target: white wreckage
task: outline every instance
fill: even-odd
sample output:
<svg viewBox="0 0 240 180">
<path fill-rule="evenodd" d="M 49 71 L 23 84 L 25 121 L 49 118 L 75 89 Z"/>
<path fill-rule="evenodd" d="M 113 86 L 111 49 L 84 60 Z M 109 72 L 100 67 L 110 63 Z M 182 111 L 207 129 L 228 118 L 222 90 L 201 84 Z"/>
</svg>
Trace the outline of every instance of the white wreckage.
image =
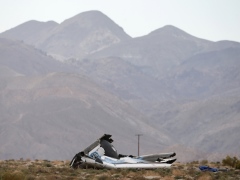
<svg viewBox="0 0 240 180">
<path fill-rule="evenodd" d="M 69 165 L 73 168 L 95 168 L 99 169 L 106 168 L 110 169 L 125 168 L 147 169 L 162 168 L 167 168 L 171 167 L 172 163 L 176 161 L 175 157 L 176 153 L 175 152 L 165 153 L 152 154 L 139 156 L 126 155 L 118 154 L 116 150 L 112 144 L 113 140 L 111 139 L 111 135 L 105 134 L 104 135 L 84 150 L 80 152 L 75 155 Z"/>
</svg>

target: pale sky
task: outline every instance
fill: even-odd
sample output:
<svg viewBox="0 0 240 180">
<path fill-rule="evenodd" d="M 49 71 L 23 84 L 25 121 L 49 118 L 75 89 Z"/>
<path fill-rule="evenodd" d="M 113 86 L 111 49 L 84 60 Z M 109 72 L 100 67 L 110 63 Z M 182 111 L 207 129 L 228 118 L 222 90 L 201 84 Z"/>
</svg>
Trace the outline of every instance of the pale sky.
<svg viewBox="0 0 240 180">
<path fill-rule="evenodd" d="M 126 33 L 133 37 L 136 37 L 148 34 L 152 31 L 167 25 L 172 25 L 177 27 L 196 37 L 214 41 L 225 40 L 231 40 L 240 42 L 240 0 L 0 0 L 0 33 L 16 26 L 30 20 L 47 21 L 52 20 L 59 23 L 82 12 L 92 10 L 98 10 L 105 14 L 125 30 Z"/>
</svg>

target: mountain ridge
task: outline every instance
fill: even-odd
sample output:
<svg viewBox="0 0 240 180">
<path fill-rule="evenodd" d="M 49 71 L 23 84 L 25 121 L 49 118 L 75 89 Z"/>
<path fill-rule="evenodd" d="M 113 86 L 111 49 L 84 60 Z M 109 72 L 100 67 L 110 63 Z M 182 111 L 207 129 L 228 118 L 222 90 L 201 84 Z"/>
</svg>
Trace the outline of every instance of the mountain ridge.
<svg viewBox="0 0 240 180">
<path fill-rule="evenodd" d="M 214 42 L 195 37 L 171 25 L 157 29 L 142 37 L 132 38 L 125 33 L 116 23 L 98 11 L 90 11 L 85 13 L 81 13 L 69 19 L 58 25 L 45 34 L 43 38 L 28 37 L 36 41 L 31 45 L 26 45 L 26 40 L 20 39 L 24 42 L 6 40 L 9 44 L 3 42 L 0 38 L 0 66 L 3 70 L 1 79 L 0 93 L 2 93 L 0 103 L 2 107 L 2 123 L 6 123 L 11 118 L 17 125 L 13 126 L 20 136 L 21 131 L 28 140 L 32 143 L 28 130 L 34 131 L 34 125 L 29 129 L 19 122 L 24 118 L 28 123 L 32 119 L 44 119 L 44 122 L 37 124 L 43 129 L 46 124 L 51 124 L 51 128 L 55 129 L 54 124 L 63 131 L 67 129 L 64 139 L 73 142 L 69 136 L 69 130 L 78 133 L 75 126 L 64 129 L 64 124 L 69 118 L 73 123 L 78 123 L 90 128 L 94 133 L 89 135 L 84 129 L 78 138 L 85 136 L 93 138 L 94 134 L 102 134 L 105 128 L 115 128 L 115 132 L 111 130 L 108 132 L 118 134 L 120 143 L 132 136 L 132 132 L 141 126 L 146 126 L 146 129 L 140 127 L 139 131 L 143 131 L 146 137 L 143 152 L 172 148 L 180 155 L 179 161 L 193 160 L 206 157 L 210 160 L 226 153 L 235 153 L 239 145 L 236 141 L 240 134 L 237 130 L 239 126 L 239 98 L 240 76 L 239 69 L 240 43 L 231 41 L 224 41 Z M 49 158 L 53 152 L 64 157 L 64 152 L 59 153 L 60 143 L 54 142 L 54 146 L 44 144 L 44 137 L 41 133 L 40 140 L 36 145 L 42 152 L 49 150 Z M 87 81 L 93 81 L 91 87 L 102 94 L 88 92 L 80 88 L 71 89 L 74 84 L 89 87 L 82 76 L 87 77 Z M 111 123 L 110 118 L 122 129 L 127 128 L 127 132 L 123 134 Z M 124 146 L 133 151 L 134 138 L 129 142 L 125 142 Z M 94 26 L 94 22 L 99 18 L 103 18 L 103 22 L 99 21 L 99 25 Z M 78 91 L 79 98 L 74 98 L 71 94 Z M 17 101 L 23 101 L 26 106 L 20 106 Z M 62 119 L 58 127 L 56 119 Z M 60 62 L 51 57 L 56 57 L 64 62 Z M 89 111 L 87 104 L 94 108 Z M 10 112 L 16 113 L 12 119 Z M 118 124 L 120 121 L 124 121 L 124 125 Z M 29 108 L 33 113 L 26 113 Z M 107 123 L 101 124 L 97 119 Z M 53 137 L 60 141 L 58 135 Z M 31 155 L 37 156 L 32 150 Z M 87 143 L 85 138 L 82 143 Z M 4 32 L 0 36 L 4 38 Z M 79 107 L 83 107 L 79 113 Z M 81 121 L 76 117 L 82 117 Z M 71 152 L 64 150 L 66 154 Z M 79 75 L 78 79 L 73 77 Z M 24 131 L 17 128 L 22 127 Z M 134 126 L 137 122 L 138 126 Z M 220 141 L 217 137 L 221 137 Z"/>
</svg>

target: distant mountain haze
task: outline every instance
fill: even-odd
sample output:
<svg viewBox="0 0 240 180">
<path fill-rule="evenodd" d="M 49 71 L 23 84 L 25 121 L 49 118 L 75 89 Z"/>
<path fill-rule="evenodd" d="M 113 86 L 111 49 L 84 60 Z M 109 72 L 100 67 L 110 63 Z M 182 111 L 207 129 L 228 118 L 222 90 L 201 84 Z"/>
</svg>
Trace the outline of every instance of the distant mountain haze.
<svg viewBox="0 0 240 180">
<path fill-rule="evenodd" d="M 41 50 L 37 49 L 30 45 L 28 45 L 20 41 L 8 39 L 0 38 L 0 65 L 6 66 L 7 67 L 17 72 L 18 73 L 25 75 L 36 75 L 45 74 L 51 72 L 75 72 L 72 68 L 67 65 L 60 62 L 47 55 L 46 53 Z"/>
<path fill-rule="evenodd" d="M 157 29 L 142 37 L 133 38 L 126 34 L 123 29 L 100 11 L 87 11 L 70 18 L 59 24 L 53 21 L 45 22 L 29 21 L 0 34 L 0 153 L 0 159 L 20 158 L 55 159 L 69 159 L 104 133 L 109 133 L 113 135 L 114 143 L 121 154 L 137 154 L 136 133 L 144 134 L 141 138 L 141 153 L 151 153 L 167 151 L 176 151 L 179 161 L 187 161 L 205 159 L 218 161 L 227 155 L 239 155 L 240 117 L 239 110 L 240 94 L 240 43 L 226 40 L 215 42 L 195 37 L 172 25 L 168 25 Z"/>
<path fill-rule="evenodd" d="M 93 57 L 95 58 L 99 57 L 114 56 L 120 57 L 128 62 L 137 66 L 142 69 L 143 72 L 147 74 L 160 79 L 166 74 L 173 68 L 179 65 L 192 56 L 206 51 L 219 50 L 231 47 L 240 47 L 240 43 L 230 42 L 213 42 L 197 38 L 188 34 L 185 32 L 173 26 L 166 26 L 156 30 L 147 35 L 142 37 L 134 38 L 130 41 L 120 43 L 105 49 L 90 56 L 89 58 Z"/>
<path fill-rule="evenodd" d="M 1 152 L 0 159 L 18 158 L 23 157 L 23 158 L 60 159 L 71 159 L 73 155 L 85 148 L 103 134 L 106 133 L 114 134 L 119 141 L 115 143 L 119 150 L 123 153 L 129 153 L 133 154 L 136 150 L 136 146 L 133 146 L 136 139 L 133 133 L 143 132 L 145 141 L 141 144 L 145 146 L 143 151 L 150 153 L 152 147 L 159 149 L 171 144 L 171 140 L 161 132 L 145 123 L 145 117 L 115 96 L 107 92 L 86 77 L 75 74 L 56 73 L 52 73 L 43 76 L 33 77 L 20 77 L 13 79 L 9 78 L 8 81 L 1 81 L 1 96 L 0 100 L 1 104 L 1 119 L 0 134 Z"/>
<path fill-rule="evenodd" d="M 71 18 L 66 20 L 59 25 L 55 23 L 51 22 L 46 23 L 42 23 L 34 21 L 30 21 L 19 26 L 6 32 L 2 33 L 1 37 L 13 38 L 18 37 L 17 39 L 21 40 L 43 50 L 47 52 L 53 56 L 60 59 L 77 58 L 81 58 L 110 46 L 110 45 L 121 42 L 121 41 L 131 39 L 131 37 L 125 33 L 121 27 L 120 27 L 105 15 L 98 11 L 87 11 L 79 14 Z M 27 37 L 25 33 L 21 32 L 27 28 L 31 30 Z M 40 26 L 39 30 L 38 31 L 37 26 Z M 28 33 L 28 30 L 24 31 Z"/>
<path fill-rule="evenodd" d="M 2 37 L 18 40 L 21 40 L 28 44 L 34 45 L 37 47 L 53 28 L 55 28 L 59 24 L 53 21 L 45 22 L 40 22 L 35 20 L 31 20 L 31 21 L 26 22 L 18 26 L 17 27 L 4 32 Z"/>
</svg>

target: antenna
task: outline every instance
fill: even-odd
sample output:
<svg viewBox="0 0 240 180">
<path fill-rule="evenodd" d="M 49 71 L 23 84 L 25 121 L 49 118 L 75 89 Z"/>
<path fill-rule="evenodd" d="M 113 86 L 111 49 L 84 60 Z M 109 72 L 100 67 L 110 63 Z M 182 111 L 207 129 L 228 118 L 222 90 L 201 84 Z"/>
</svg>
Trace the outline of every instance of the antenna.
<svg viewBox="0 0 240 180">
<path fill-rule="evenodd" d="M 138 135 L 138 157 L 140 153 L 140 136 L 144 135 L 142 134 L 136 134 L 137 137 Z"/>
</svg>

